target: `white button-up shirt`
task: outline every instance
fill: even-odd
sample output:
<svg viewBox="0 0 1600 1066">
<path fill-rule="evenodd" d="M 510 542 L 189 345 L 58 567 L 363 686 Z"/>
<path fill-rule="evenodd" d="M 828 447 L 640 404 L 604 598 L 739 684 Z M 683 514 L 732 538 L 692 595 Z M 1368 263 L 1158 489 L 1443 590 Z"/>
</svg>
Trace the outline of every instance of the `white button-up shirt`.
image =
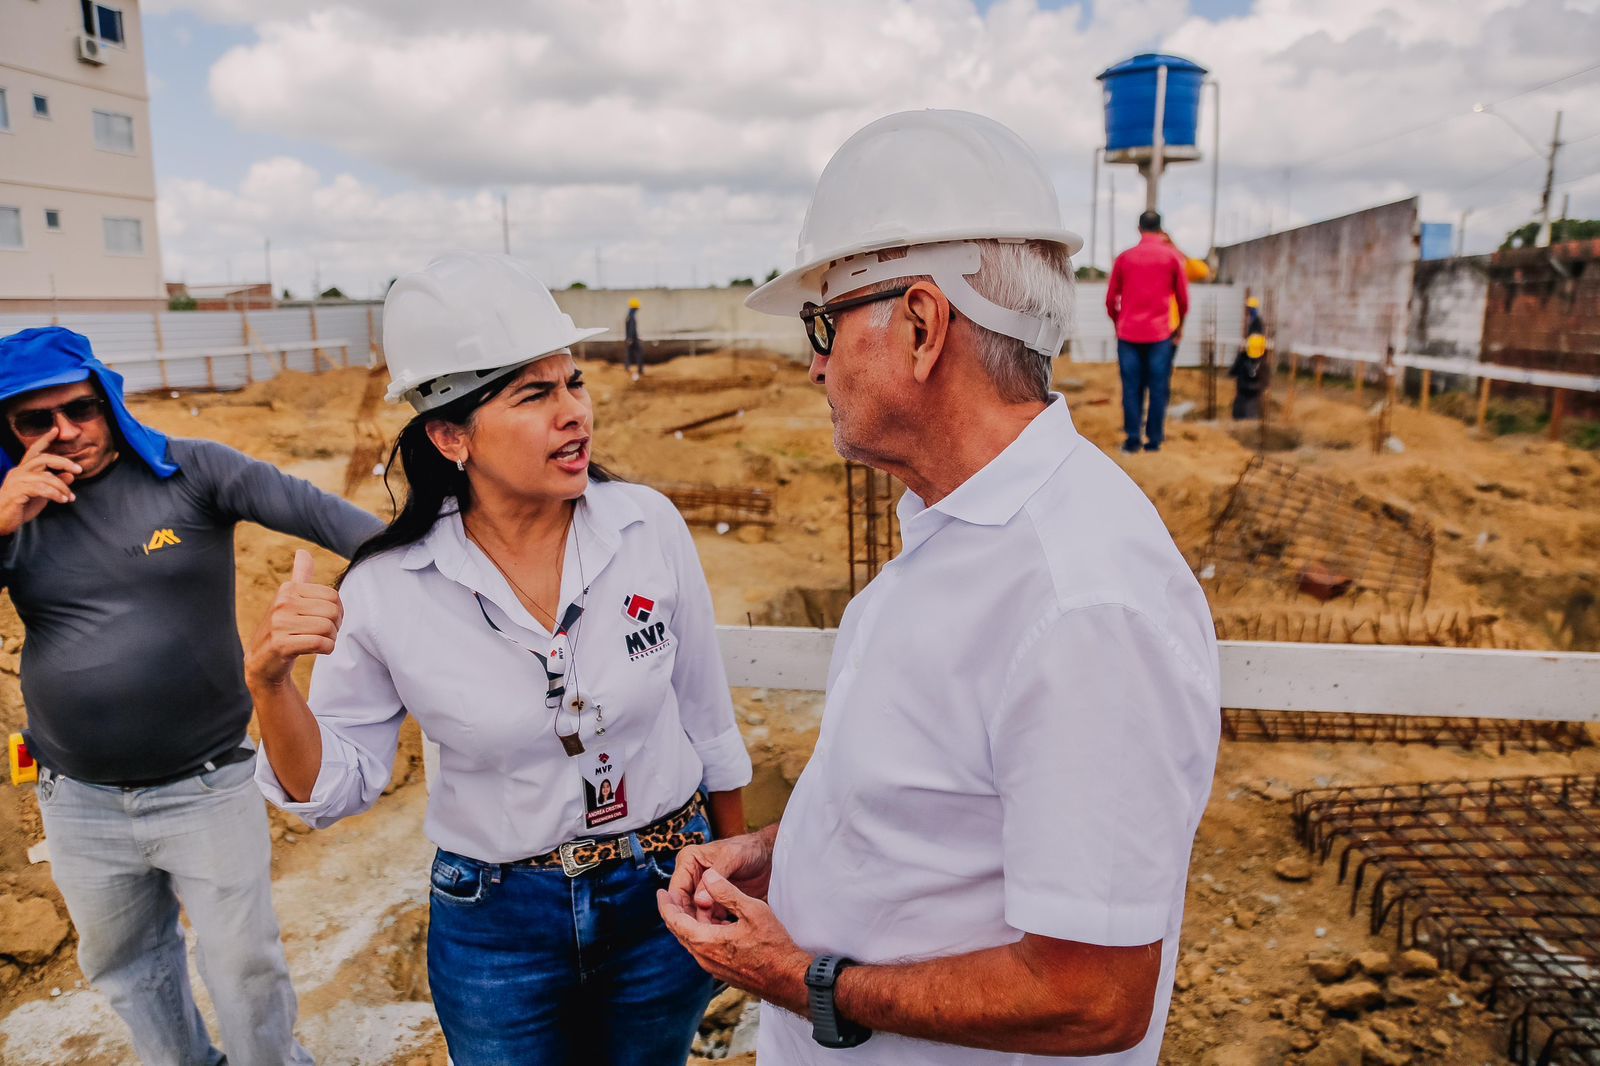
<svg viewBox="0 0 1600 1066">
<path fill-rule="evenodd" d="M 785 810 L 777 840 L 769 901 L 800 947 L 872 964 L 950 956 L 1017 942 L 1026 933 L 1097 945 L 1133 946 L 1162 941 L 1160 984 L 1149 1030 L 1137 1049 L 1093 1061 L 1121 1066 L 1156 1063 L 1173 982 L 1190 848 L 1212 781 L 1220 729 L 1218 664 L 1212 619 L 1202 592 L 1151 503 L 1113 462 L 1076 433 L 1062 398 L 1057 396 L 996 459 L 931 508 L 908 492 L 899 506 L 904 551 L 848 607 L 835 645 L 820 741 Z M 827 1051 L 813 1042 L 808 1021 L 764 1005 L 758 1046 L 762 1063 L 1033 1064 L 1051 1060 L 924 1042 L 881 1032 L 852 1052 Z"/>
<path fill-rule="evenodd" d="M 438 777 L 433 781 L 425 820 L 428 838 L 443 849 L 492 863 L 540 855 L 571 839 L 627 833 L 674 811 L 701 786 L 717 792 L 742 787 L 751 780 L 751 763 L 738 730 L 715 633 L 712 601 L 689 531 L 668 499 L 651 489 L 624 483 L 592 483 L 577 507 L 565 553 L 560 604 L 582 603 L 585 609 L 573 633 L 559 732 L 578 730 L 589 754 L 603 749 L 623 765 L 628 814 L 593 831 L 586 827 L 582 768 L 587 756 L 568 757 L 556 735 L 544 665 L 527 649 L 549 650 L 553 636 L 527 612 L 497 568 L 465 535 L 458 513 L 444 513 L 424 540 L 361 562 L 342 584 L 345 618 L 333 652 L 315 664 L 309 700 L 321 731 L 323 762 L 309 803 L 289 802 L 266 759 L 258 761 L 257 780 L 269 800 L 319 828 L 372 807 L 389 781 L 403 719 L 409 711 L 440 749 Z M 602 707 L 605 736 L 595 736 L 595 703 Z M 570 708 L 575 694 L 586 704 L 576 717 Z"/>
</svg>

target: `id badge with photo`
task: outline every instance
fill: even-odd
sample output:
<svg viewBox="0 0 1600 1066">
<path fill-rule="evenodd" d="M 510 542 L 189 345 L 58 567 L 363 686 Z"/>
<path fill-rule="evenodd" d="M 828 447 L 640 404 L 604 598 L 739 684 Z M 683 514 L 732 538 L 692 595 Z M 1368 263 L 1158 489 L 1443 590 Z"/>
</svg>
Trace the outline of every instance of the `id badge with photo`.
<svg viewBox="0 0 1600 1066">
<path fill-rule="evenodd" d="M 593 750 L 576 760 L 583 781 L 586 825 L 590 830 L 625 817 L 628 811 L 622 761 L 605 750 Z"/>
</svg>

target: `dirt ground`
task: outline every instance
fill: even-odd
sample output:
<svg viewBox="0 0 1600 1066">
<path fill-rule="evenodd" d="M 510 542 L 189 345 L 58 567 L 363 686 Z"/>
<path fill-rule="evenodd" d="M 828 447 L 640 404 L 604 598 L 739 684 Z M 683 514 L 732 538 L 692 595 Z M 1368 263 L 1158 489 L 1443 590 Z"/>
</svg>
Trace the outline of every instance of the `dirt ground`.
<svg viewBox="0 0 1600 1066">
<path fill-rule="evenodd" d="M 1274 871 L 1282 860 L 1304 854 L 1293 838 L 1288 799 L 1296 789 L 1337 784 L 1600 770 L 1596 748 L 1532 753 L 1373 744 L 1224 743 L 1211 802 L 1195 846 L 1182 957 L 1164 1059 L 1178 1064 L 1503 1062 L 1504 1026 L 1455 977 L 1383 972 L 1393 943 L 1373 936 L 1330 869 Z M 1400 609 L 1373 602 L 1327 604 L 1261 589 L 1211 590 L 1219 627 L 1235 637 L 1285 618 L 1338 616 L 1352 640 L 1390 640 L 1412 617 L 1489 617 L 1487 642 L 1506 648 L 1599 648 L 1600 458 L 1535 437 L 1480 438 L 1458 420 L 1401 407 L 1391 429 L 1405 450 L 1373 453 L 1368 407 L 1343 388 L 1316 393 L 1302 382 L 1291 412 L 1275 411 L 1276 459 L 1359 484 L 1362 491 L 1431 522 L 1438 539 L 1427 605 Z M 836 619 L 847 581 L 844 483 L 824 400 L 798 365 L 755 355 L 717 354 L 657 366 L 636 386 L 614 364 L 586 363 L 597 413 L 597 458 L 632 480 L 765 488 L 774 496 L 775 526 L 695 533 L 722 623 L 806 624 Z M 323 1062 L 437 1066 L 446 1060 L 428 1000 L 425 962 L 427 841 L 423 839 L 420 746 L 413 731 L 404 743 L 391 793 L 373 812 L 317 834 L 274 812 L 275 896 L 301 1001 L 301 1037 Z M 122 1027 L 98 995 L 83 988 L 64 911 L 44 865 L 26 859 L 41 833 L 31 789 L 0 790 L 0 1062 L 108 1065 L 134 1062 Z M 360 369 L 289 376 L 239 392 L 138 398 L 137 414 L 168 433 L 221 440 L 386 515 L 388 500 L 373 469 L 407 412 L 375 402 L 382 383 Z M 1199 568 L 1210 530 L 1256 441 L 1227 423 L 1173 422 L 1162 453 L 1122 456 L 1115 368 L 1063 363 L 1057 373 L 1081 432 L 1119 461 L 1153 499 L 1187 557 Z M 814 743 L 821 702 L 812 694 L 745 689 L 735 695 L 757 772 L 747 803 L 754 825 L 775 820 Z M 247 633 L 289 568 L 295 542 L 254 527 L 239 529 L 238 621 Z M 0 724 L 10 731 L 24 722 L 17 677 L 21 627 L 7 601 L 0 605 Z M 1376 1003 L 1352 1009 L 1339 996 L 1368 978 L 1381 986 Z M 1199 399 L 1197 375 L 1179 371 L 1174 404 Z M 728 411 L 744 412 L 675 437 L 671 428 Z M 1358 955 L 1349 978 L 1322 985 L 1307 960 L 1325 976 Z M 319 551 L 318 575 L 332 576 L 339 561 Z M 727 1027 L 718 1023 L 705 1046 L 726 1047 Z"/>
</svg>

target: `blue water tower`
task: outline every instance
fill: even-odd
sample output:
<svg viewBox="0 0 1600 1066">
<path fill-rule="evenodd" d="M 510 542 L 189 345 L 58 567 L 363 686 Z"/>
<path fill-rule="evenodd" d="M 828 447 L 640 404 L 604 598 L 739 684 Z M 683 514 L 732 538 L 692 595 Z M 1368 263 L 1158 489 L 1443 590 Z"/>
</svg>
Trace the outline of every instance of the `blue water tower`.
<svg viewBox="0 0 1600 1066">
<path fill-rule="evenodd" d="M 1158 193 L 1161 173 L 1170 163 L 1198 161 L 1202 154 L 1196 141 L 1203 88 L 1208 82 L 1208 70 L 1186 57 L 1144 52 L 1114 65 L 1097 75 L 1103 87 L 1105 114 L 1105 146 L 1096 153 L 1094 204 L 1098 204 L 1098 165 L 1101 155 L 1106 163 L 1135 165 L 1146 179 L 1146 210 L 1158 210 Z M 1215 237 L 1216 159 L 1212 160 L 1212 245 Z M 1214 101 L 1220 111 L 1220 92 Z"/>
<path fill-rule="evenodd" d="M 1156 115 L 1161 114 L 1163 162 L 1191 161 L 1200 157 L 1197 141 L 1198 118 L 1206 69 L 1190 60 L 1172 55 L 1145 53 L 1130 58 L 1103 71 L 1098 77 L 1104 87 L 1107 162 L 1148 164 L 1154 157 Z"/>
</svg>

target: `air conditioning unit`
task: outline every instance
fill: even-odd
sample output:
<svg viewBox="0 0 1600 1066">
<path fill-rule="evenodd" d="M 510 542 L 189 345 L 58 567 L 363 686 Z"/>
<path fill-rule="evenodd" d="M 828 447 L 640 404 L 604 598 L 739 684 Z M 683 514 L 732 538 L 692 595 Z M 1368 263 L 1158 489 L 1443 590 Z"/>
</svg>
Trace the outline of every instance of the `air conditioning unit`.
<svg viewBox="0 0 1600 1066">
<path fill-rule="evenodd" d="M 97 38 L 86 35 L 78 35 L 77 40 L 77 50 L 79 61 L 95 65 L 102 65 L 105 61 L 103 54 L 103 46 Z"/>
</svg>

